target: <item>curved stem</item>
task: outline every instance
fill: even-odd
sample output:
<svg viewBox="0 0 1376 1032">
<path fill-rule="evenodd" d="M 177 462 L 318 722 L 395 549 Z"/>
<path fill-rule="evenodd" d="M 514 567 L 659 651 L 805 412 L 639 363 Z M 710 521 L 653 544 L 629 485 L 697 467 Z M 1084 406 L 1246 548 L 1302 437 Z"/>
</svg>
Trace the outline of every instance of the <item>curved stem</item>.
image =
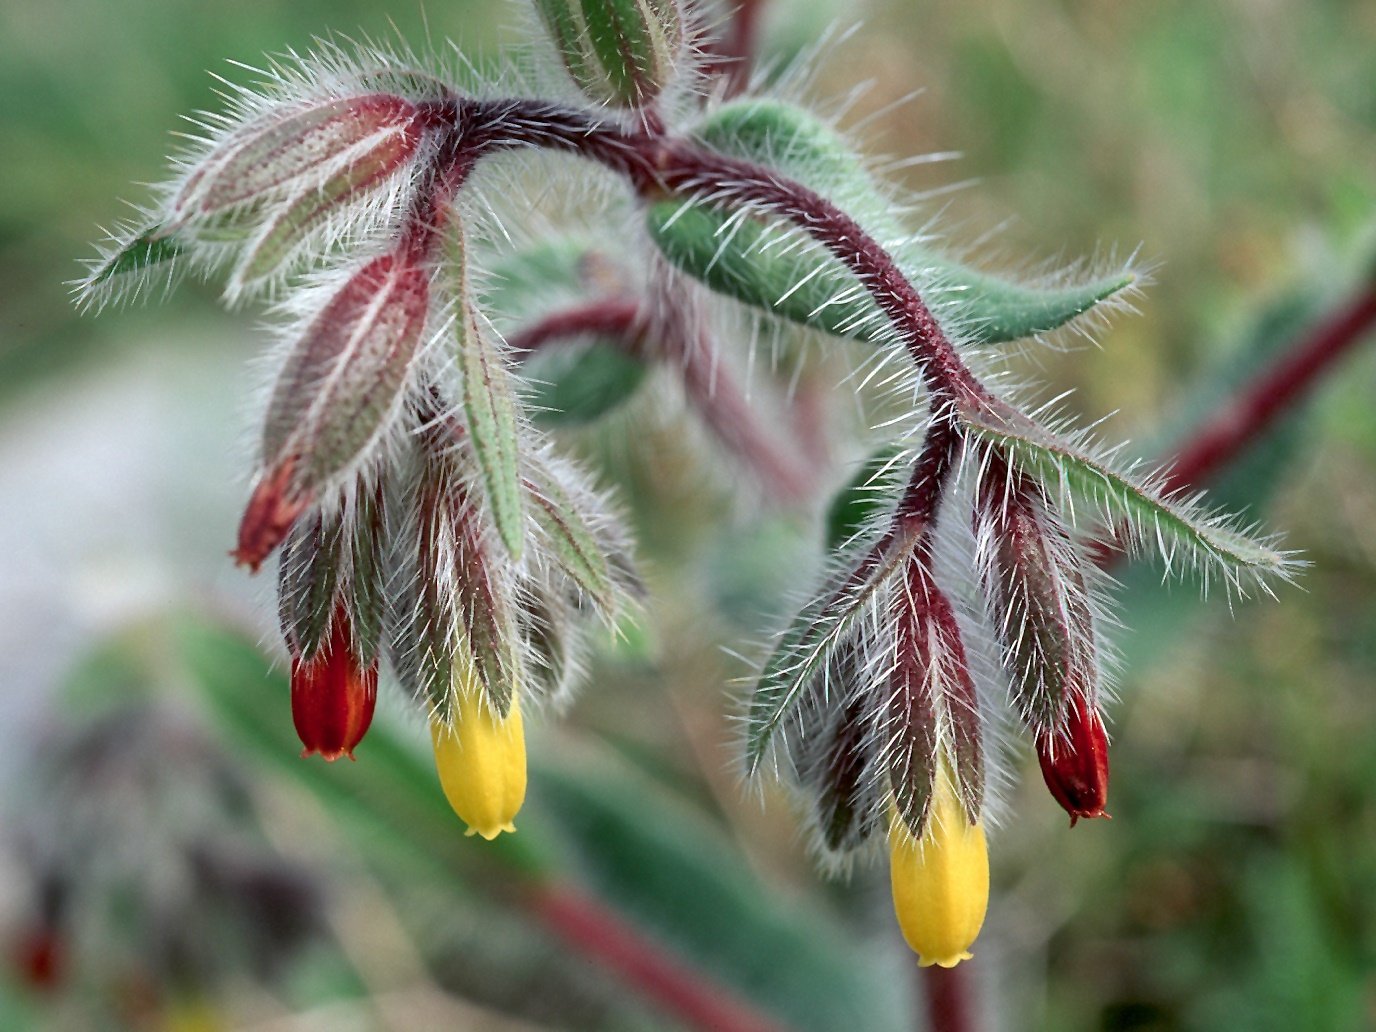
<svg viewBox="0 0 1376 1032">
<path fill-rule="evenodd" d="M 1325 372 L 1376 327 L 1376 286 L 1369 286 L 1356 297 L 1312 328 L 1281 356 L 1196 428 L 1171 461 L 1166 477 L 1167 486 L 1174 490 L 1199 485 L 1228 463 L 1309 390 Z"/>
<path fill-rule="evenodd" d="M 768 168 L 712 152 L 688 140 L 667 137 L 614 123 L 599 115 L 546 102 L 522 99 L 484 100 L 466 97 L 457 101 L 454 118 L 465 139 L 464 153 L 477 155 L 521 147 L 541 147 L 575 153 L 599 163 L 624 176 L 643 197 L 677 197 L 707 203 L 736 202 L 786 220 L 816 240 L 855 275 L 895 327 L 934 396 L 944 401 L 983 396 L 985 392 L 956 352 L 927 305 L 888 252 L 850 216 L 815 191 Z"/>
<path fill-rule="evenodd" d="M 759 422 L 743 390 L 718 358 L 714 342 L 703 330 L 691 342 L 677 328 L 688 320 L 650 320 L 642 303 L 632 298 L 608 297 L 552 312 L 511 336 L 507 343 L 519 361 L 539 349 L 567 339 L 592 335 L 602 336 L 634 357 L 645 359 L 655 353 L 680 374 L 686 398 L 717 437 L 769 486 L 770 493 L 795 502 L 809 496 L 815 481 L 797 458 L 781 447 Z"/>
<path fill-rule="evenodd" d="M 659 947 L 611 912 L 598 900 L 562 883 L 543 883 L 525 893 L 532 911 L 545 925 L 577 949 L 581 956 L 604 965 L 687 1026 L 707 1032 L 784 1032 L 784 1028 L 724 988 L 714 985 L 700 974 L 679 964 Z"/>
</svg>

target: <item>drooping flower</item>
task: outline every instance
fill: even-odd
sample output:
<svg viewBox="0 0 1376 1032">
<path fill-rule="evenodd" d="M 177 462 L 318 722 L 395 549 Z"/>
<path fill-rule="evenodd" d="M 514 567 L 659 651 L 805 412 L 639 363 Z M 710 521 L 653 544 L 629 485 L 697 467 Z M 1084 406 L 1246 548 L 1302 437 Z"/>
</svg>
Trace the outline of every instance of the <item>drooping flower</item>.
<svg viewBox="0 0 1376 1032">
<path fill-rule="evenodd" d="M 889 840 L 891 885 L 895 913 L 906 942 L 919 957 L 919 965 L 949 967 L 971 958 L 970 948 L 982 927 L 988 903 L 989 873 L 986 840 L 981 822 L 972 820 L 958 796 L 951 775 L 943 762 L 935 782 L 922 835 L 915 838 L 904 819 L 895 811 L 890 822 Z"/>
<path fill-rule="evenodd" d="M 1108 742 L 1102 719 L 1094 706 L 1082 696 L 1075 696 L 1069 709 L 1066 725 L 1062 731 L 1042 736 L 1036 740 L 1036 749 L 1044 779 L 1051 793 L 1069 815 L 1072 828 L 1080 818 L 1109 817 L 1105 811 L 1108 783 Z"/>
<path fill-rule="evenodd" d="M 378 666 L 376 659 L 366 666 L 358 660 L 346 608 L 340 603 L 335 607 L 330 636 L 312 658 L 293 657 L 291 672 L 291 698 L 293 722 L 304 747 L 302 757 L 317 753 L 330 762 L 345 756 L 354 759 L 353 752 L 370 726 L 376 701 Z"/>
<path fill-rule="evenodd" d="M 435 717 L 430 724 L 437 769 L 445 796 L 457 815 L 468 824 L 467 835 L 478 835 L 490 841 L 503 832 L 515 832 L 514 819 L 525 798 L 527 774 L 524 732 L 518 695 L 513 693 L 508 714 L 500 718 L 475 684 L 460 685 L 450 719 Z"/>
</svg>

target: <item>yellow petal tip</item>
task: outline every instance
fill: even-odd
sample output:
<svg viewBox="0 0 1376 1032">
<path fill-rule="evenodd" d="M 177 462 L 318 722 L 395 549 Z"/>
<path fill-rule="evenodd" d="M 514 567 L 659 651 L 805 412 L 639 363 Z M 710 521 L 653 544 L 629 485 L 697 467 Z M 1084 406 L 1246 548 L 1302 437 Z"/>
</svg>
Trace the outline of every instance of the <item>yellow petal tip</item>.
<svg viewBox="0 0 1376 1032">
<path fill-rule="evenodd" d="M 953 968 L 962 962 L 973 959 L 973 955 L 968 950 L 954 956 L 930 959 L 919 956 L 919 967 L 924 968 L 935 966 L 946 969 Z"/>
<path fill-rule="evenodd" d="M 469 826 L 465 832 L 465 837 L 479 836 L 488 841 L 492 841 L 504 832 L 513 834 L 517 831 L 513 822 L 509 822 L 499 826 L 487 827 Z"/>
</svg>

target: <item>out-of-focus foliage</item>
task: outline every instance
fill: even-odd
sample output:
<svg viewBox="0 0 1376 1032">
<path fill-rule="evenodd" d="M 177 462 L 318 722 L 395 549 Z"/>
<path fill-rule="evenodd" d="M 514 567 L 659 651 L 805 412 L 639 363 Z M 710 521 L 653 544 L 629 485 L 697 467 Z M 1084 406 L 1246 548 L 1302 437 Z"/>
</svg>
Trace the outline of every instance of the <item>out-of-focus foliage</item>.
<svg viewBox="0 0 1376 1032">
<path fill-rule="evenodd" d="M 897 1027 L 910 1004 L 905 957 L 868 873 L 846 888 L 818 883 L 803 865 L 781 800 L 765 811 L 735 792 L 727 681 L 745 670 L 719 651 L 787 608 L 823 536 L 821 506 L 811 519 L 744 513 L 727 500 L 739 485 L 704 468 L 701 442 L 633 397 L 599 429 L 570 431 L 633 511 L 652 576 L 648 619 L 593 658 L 589 689 L 564 725 L 544 730 L 521 834 L 486 851 L 464 840 L 415 748 L 423 731 L 385 714 L 351 766 L 297 759 L 284 686 L 241 635 L 216 626 L 255 611 L 221 554 L 234 515 L 209 503 L 234 468 L 235 390 L 190 392 L 249 354 L 253 317 L 219 315 L 194 283 L 165 308 L 140 307 L 95 321 L 74 314 L 63 286 L 118 184 L 155 178 L 180 115 L 216 103 L 209 75 L 329 31 L 427 39 L 418 6 L 312 0 L 234 5 L 22 0 L 0 7 L 0 524 L 15 533 L 56 521 L 66 536 L 37 564 L 20 539 L 0 584 L 0 618 L 43 613 L 45 632 L 3 638 L 14 700 L 0 740 L 8 757 L 38 722 L 94 719 L 82 700 L 151 689 L 201 717 L 254 786 L 267 838 L 325 885 L 331 928 L 276 983 L 227 990 L 213 1005 L 233 1022 L 300 1012 L 346 1020 L 523 1028 L 515 1021 L 621 1029 L 665 1028 L 663 1016 L 557 944 L 499 889 L 511 870 L 565 875 L 774 1015 L 806 1027 Z M 1369 348 L 1221 482 L 1218 501 L 1266 516 L 1313 565 L 1281 604 L 1199 602 L 1192 585 L 1157 586 L 1150 570 L 1122 569 L 1125 667 L 1114 732 L 1113 820 L 1067 830 L 1033 773 L 1013 792 L 996 838 L 995 897 L 978 981 L 1007 1027 L 1136 1029 L 1351 1028 L 1376 1021 L 1376 695 L 1376 358 Z M 974 258 L 1135 248 L 1161 265 L 1136 317 L 1118 317 L 1096 348 L 1030 357 L 1044 381 L 1081 388 L 1071 404 L 1088 412 L 1121 409 L 1113 425 L 1137 435 L 1144 456 L 1166 449 L 1210 403 L 1370 270 L 1376 167 L 1376 10 L 1367 2 L 875 1 L 856 37 L 820 62 L 814 92 L 824 98 L 874 78 L 852 109 L 880 153 L 964 152 L 960 161 L 911 166 L 895 174 L 919 191 L 978 176 L 980 185 L 935 201 L 968 239 L 1014 216 Z M 56 678 L 112 628 L 195 604 L 209 614 L 196 630 L 165 631 L 137 662 L 82 668 L 83 691 L 59 696 Z M 430 36 L 483 49 L 514 38 L 512 8 L 483 0 L 426 5 Z M 792 53 L 849 6 L 776 0 L 766 20 L 766 52 Z M 60 1024 L 62 1013 L 11 978 L 0 990 L 0 1025 Z M 114 481 L 50 441 L 107 439 L 157 448 L 106 456 Z M 153 513 L 110 501 L 176 476 Z M 6 798 L 24 794 L 37 772 L 12 760 L 1 766 Z M 180 418 L 133 435 L 160 406 Z M 23 912 L 6 889 L 3 930 Z M 798 390 L 829 388 L 822 366 Z M 919 87 L 926 95 L 890 110 L 885 106 Z M 830 470 L 839 487 L 856 466 Z"/>
</svg>

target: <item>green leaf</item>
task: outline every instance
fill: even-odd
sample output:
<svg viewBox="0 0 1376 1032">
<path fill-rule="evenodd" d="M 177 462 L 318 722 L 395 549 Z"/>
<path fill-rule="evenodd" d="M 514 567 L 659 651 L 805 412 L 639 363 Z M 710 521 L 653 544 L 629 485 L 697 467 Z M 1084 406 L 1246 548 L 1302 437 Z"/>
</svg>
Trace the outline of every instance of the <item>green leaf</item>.
<svg viewBox="0 0 1376 1032">
<path fill-rule="evenodd" d="M 746 772 L 755 774 L 776 732 L 794 715 L 815 672 L 828 662 L 839 644 L 907 556 L 912 543 L 906 539 L 896 539 L 875 550 L 803 608 L 783 634 L 757 680 L 747 720 Z"/>
<path fill-rule="evenodd" d="M 509 371 L 495 344 L 495 338 L 479 321 L 481 316 L 466 303 L 458 349 L 463 381 L 463 400 L 471 442 L 482 473 L 494 523 L 512 559 L 519 559 L 524 539 L 524 520 L 519 468 L 519 443 L 517 435 L 516 404 Z"/>
<path fill-rule="evenodd" d="M 1091 500 L 1113 524 L 1122 521 L 1136 544 L 1156 544 L 1169 565 L 1178 550 L 1198 563 L 1211 561 L 1220 565 L 1229 583 L 1241 589 L 1243 575 L 1285 577 L 1290 566 L 1288 556 L 1237 530 L 1185 497 L 1167 497 L 1158 487 L 1056 435 L 1001 402 L 962 405 L 959 415 L 968 431 L 978 439 L 1002 449 L 1018 469 L 1053 490 Z"/>
<path fill-rule="evenodd" d="M 604 552 L 592 530 L 569 496 L 549 470 L 531 462 L 528 486 L 534 518 L 541 529 L 560 569 L 584 591 L 604 613 L 610 614 L 615 606 L 615 583 Z"/>
<path fill-rule="evenodd" d="M 595 340 L 582 346 L 561 343 L 542 349 L 526 361 L 520 373 L 526 382 L 525 395 L 535 420 L 546 425 L 580 425 L 590 423 L 608 414 L 627 402 L 634 395 L 646 378 L 649 367 L 612 343 Z"/>
<path fill-rule="evenodd" d="M 807 112 L 775 100 L 748 100 L 725 106 L 700 124 L 695 135 L 706 145 L 731 156 L 768 165 L 828 197 L 889 247 L 897 262 L 937 314 L 961 330 L 964 338 L 975 344 L 1000 343 L 1054 330 L 1131 285 L 1135 277 L 1125 272 L 1059 287 L 1033 287 L 984 273 L 933 252 L 923 241 L 910 239 L 894 219 L 883 192 L 841 136 Z M 838 336 L 871 342 L 884 340 L 890 325 L 856 277 L 821 247 L 779 219 L 671 199 L 648 207 L 648 232 L 670 262 L 717 291 L 782 318 Z"/>
<path fill-rule="evenodd" d="M 137 273 L 179 257 L 183 250 L 182 246 L 168 231 L 154 225 L 101 260 L 91 271 L 82 287 L 83 293 L 88 293 L 106 284 L 116 277 L 131 273 Z"/>
<path fill-rule="evenodd" d="M 640 927 L 673 947 L 675 953 L 768 1011 L 786 1028 L 815 1032 L 849 1028 L 888 1032 L 911 1027 L 911 1005 L 903 980 L 892 978 L 887 949 L 881 942 L 858 943 L 832 919 L 792 893 L 784 893 L 755 876 L 722 830 L 686 798 L 604 751 L 582 750 L 562 762 L 545 760 L 532 782 L 532 804 L 545 824 L 567 843 L 562 855 L 573 857 L 589 886 Z"/>
<path fill-rule="evenodd" d="M 834 552 L 853 539 L 874 517 L 888 506 L 893 498 L 892 489 L 901 489 L 900 473 L 895 468 L 895 460 L 901 450 L 893 443 L 882 446 L 869 456 L 852 479 L 833 498 L 828 508 L 826 517 L 825 544 L 828 553 Z"/>
</svg>

